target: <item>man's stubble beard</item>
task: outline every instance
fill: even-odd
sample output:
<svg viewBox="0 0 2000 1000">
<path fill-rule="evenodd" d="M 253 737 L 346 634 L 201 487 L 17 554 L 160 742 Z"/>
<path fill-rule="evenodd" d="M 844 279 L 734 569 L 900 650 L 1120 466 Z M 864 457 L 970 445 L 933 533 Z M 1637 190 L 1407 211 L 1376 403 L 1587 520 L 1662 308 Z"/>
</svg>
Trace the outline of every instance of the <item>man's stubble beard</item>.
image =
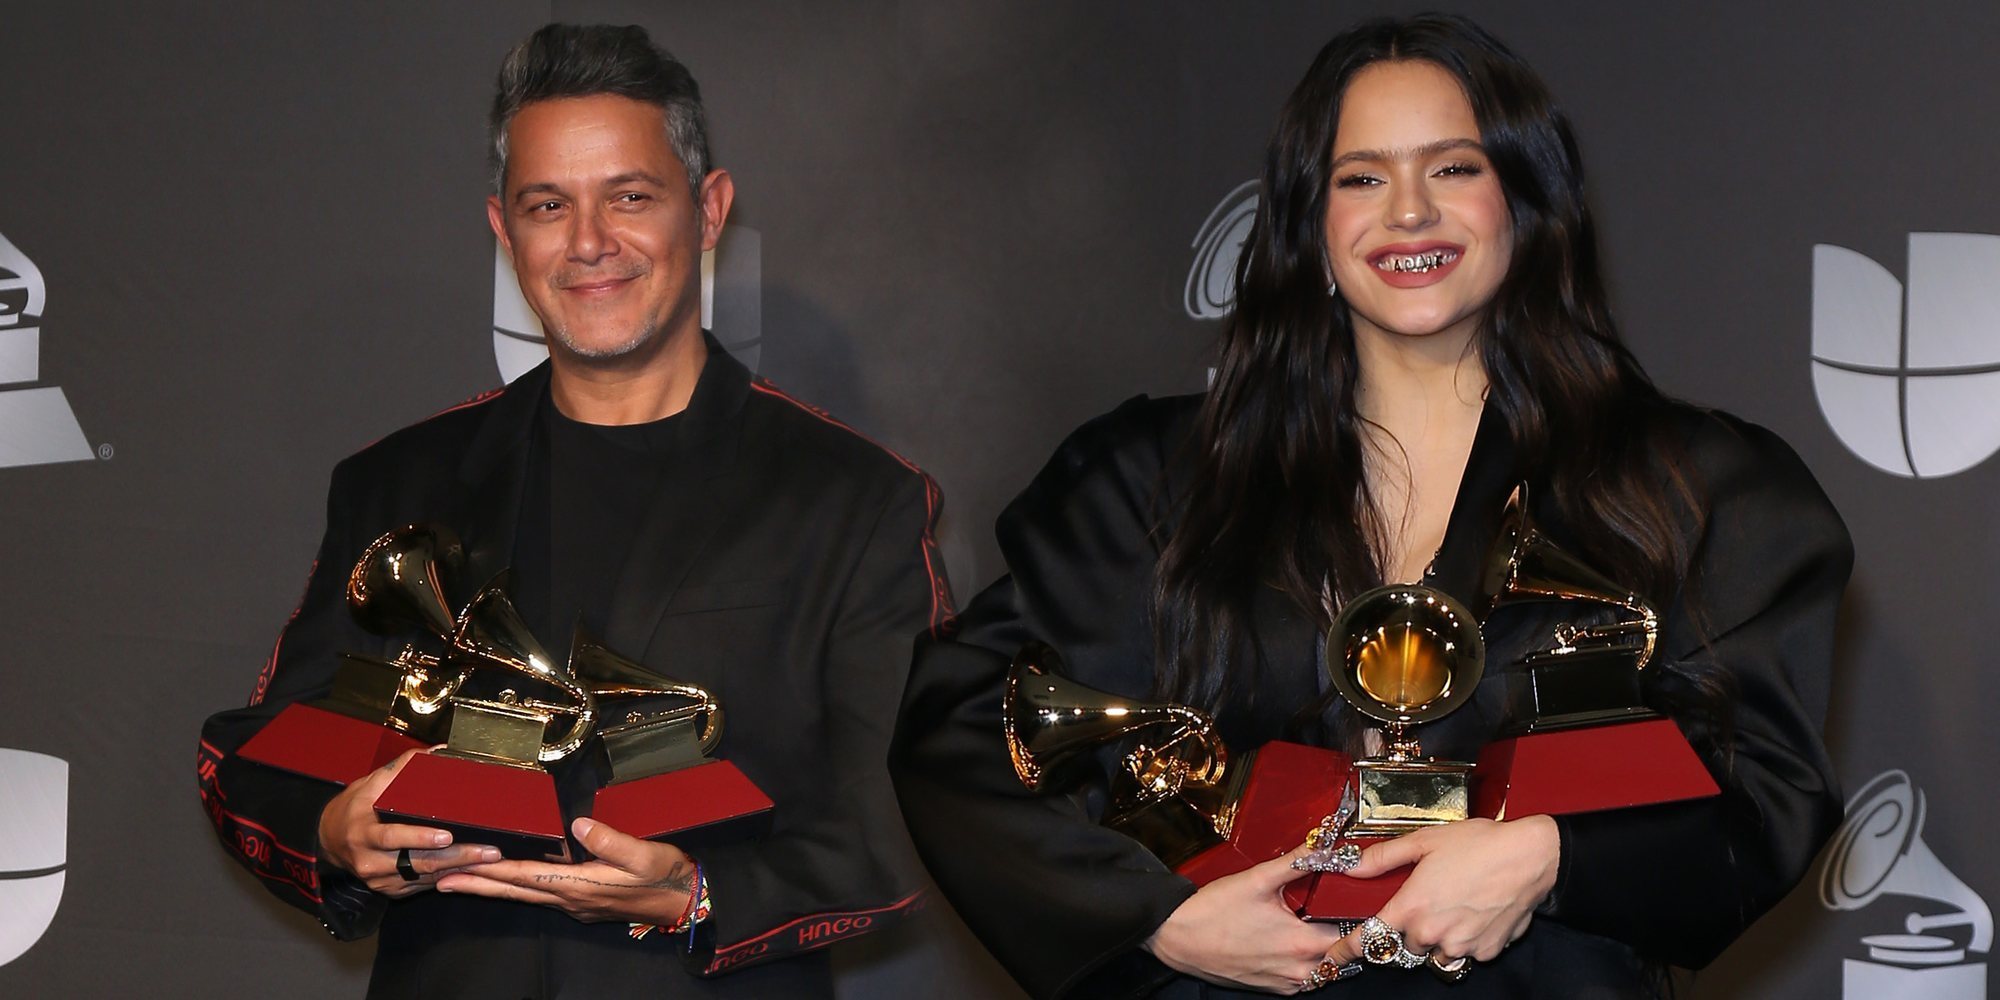
<svg viewBox="0 0 2000 1000">
<path fill-rule="evenodd" d="M 574 356 L 591 361 L 610 361 L 630 356 L 655 343 L 662 334 L 662 324 L 657 321 L 650 321 L 642 326 L 634 335 L 625 340 L 608 346 L 588 347 L 578 342 L 566 324 L 549 328 L 550 334 L 565 351 Z"/>
</svg>

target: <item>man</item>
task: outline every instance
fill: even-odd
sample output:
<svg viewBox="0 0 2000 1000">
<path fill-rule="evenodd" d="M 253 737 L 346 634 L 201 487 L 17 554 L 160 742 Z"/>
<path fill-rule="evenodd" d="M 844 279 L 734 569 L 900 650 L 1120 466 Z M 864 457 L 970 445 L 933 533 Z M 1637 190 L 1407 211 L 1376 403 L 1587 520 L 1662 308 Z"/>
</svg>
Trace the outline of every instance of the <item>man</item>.
<svg viewBox="0 0 2000 1000">
<path fill-rule="evenodd" d="M 370 996 L 832 996 L 824 953 L 803 954 L 913 909 L 919 883 L 883 768 L 911 638 L 948 620 L 949 597 L 931 535 L 940 497 L 924 473 L 749 374 L 700 329 L 699 256 L 717 243 L 734 195 L 729 174 L 710 168 L 696 82 L 638 28 L 547 26 L 506 57 L 491 118 L 495 188 L 487 215 L 549 337 L 551 361 L 509 385 L 388 436 L 333 471 L 326 532 L 304 599 L 260 678 L 250 706 L 208 720 L 199 759 L 203 800 L 226 845 L 280 897 L 314 914 L 340 939 L 381 933 Z M 576 626 L 659 673 L 707 686 L 728 709 L 723 753 L 777 802 L 770 836 L 689 853 L 581 818 L 570 829 L 586 860 L 571 865 L 498 860 L 498 852 L 423 826 L 379 823 L 372 805 L 409 756 L 341 789 L 245 761 L 234 752 L 285 705 L 326 694 L 338 652 L 389 655 L 393 643 L 361 631 L 344 605 L 344 578 L 366 545 L 380 533 L 409 522 L 441 522 L 463 538 L 472 586 L 509 567 L 515 604 L 547 649 L 565 650 Z M 601 759 L 581 752 L 551 767 L 570 816 L 583 812 L 606 777 Z"/>
</svg>

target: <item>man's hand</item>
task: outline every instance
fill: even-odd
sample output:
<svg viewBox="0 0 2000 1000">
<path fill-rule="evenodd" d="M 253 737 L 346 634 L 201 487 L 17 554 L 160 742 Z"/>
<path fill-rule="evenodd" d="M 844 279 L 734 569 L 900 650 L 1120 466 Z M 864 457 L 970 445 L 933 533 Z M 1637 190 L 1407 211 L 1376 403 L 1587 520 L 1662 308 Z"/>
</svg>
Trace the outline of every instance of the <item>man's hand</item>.
<svg viewBox="0 0 2000 1000">
<path fill-rule="evenodd" d="M 1414 862 L 1416 866 L 1404 885 L 1376 916 L 1403 933 L 1405 948 L 1417 954 L 1433 953 L 1440 963 L 1465 958 L 1487 963 L 1528 930 L 1534 908 L 1554 888 L 1560 844 L 1555 821 L 1540 815 L 1504 822 L 1475 818 L 1420 830 L 1365 848 L 1359 865 L 1345 874 L 1361 878 L 1373 877 Z M 1361 951 L 1357 933 L 1341 940 L 1331 957 L 1339 964 L 1357 959 Z"/>
<path fill-rule="evenodd" d="M 1282 899 L 1283 886 L 1305 875 L 1290 868 L 1291 862 L 1308 851 L 1303 846 L 1285 855 L 1207 884 L 1179 906 L 1143 946 L 1168 967 L 1220 985 L 1244 987 L 1284 995 L 1295 994 L 1340 939 L 1331 927 L 1303 922 Z"/>
<path fill-rule="evenodd" d="M 571 827 L 575 836 L 597 860 L 571 864 L 513 861 L 474 865 L 449 874 L 436 885 L 440 891 L 507 899 L 552 907 L 582 922 L 617 921 L 672 926 L 687 909 L 695 878 L 694 862 L 675 846 L 635 838 L 588 818 L 578 818 Z"/>
<path fill-rule="evenodd" d="M 360 878 L 374 892 L 394 898 L 431 888 L 442 873 L 467 865 L 500 860 L 499 850 L 483 845 L 452 845 L 449 831 L 405 824 L 382 824 L 374 811 L 375 800 L 417 750 L 411 750 L 342 790 L 323 810 L 317 827 L 321 856 L 329 863 Z M 396 869 L 397 854 L 402 849 L 410 849 L 411 866 L 422 876 L 416 881 L 406 881 Z"/>
</svg>

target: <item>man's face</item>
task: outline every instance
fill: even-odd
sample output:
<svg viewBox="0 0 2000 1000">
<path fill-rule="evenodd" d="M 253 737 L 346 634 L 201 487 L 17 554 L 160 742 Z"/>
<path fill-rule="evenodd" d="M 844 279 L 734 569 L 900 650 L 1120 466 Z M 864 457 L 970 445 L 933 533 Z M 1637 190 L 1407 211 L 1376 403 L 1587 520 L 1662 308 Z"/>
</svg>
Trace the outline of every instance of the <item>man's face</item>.
<svg viewBox="0 0 2000 1000">
<path fill-rule="evenodd" d="M 732 195 L 728 174 L 714 170 L 704 180 L 699 200 L 689 189 L 684 168 L 668 142 L 662 109 L 613 94 L 535 102 L 520 109 L 510 124 L 504 195 L 488 199 L 489 222 L 510 256 L 524 296 L 543 323 L 554 348 L 580 359 L 607 360 L 643 356 L 671 337 L 698 329 L 700 310 L 700 254 L 716 244 Z"/>
</svg>

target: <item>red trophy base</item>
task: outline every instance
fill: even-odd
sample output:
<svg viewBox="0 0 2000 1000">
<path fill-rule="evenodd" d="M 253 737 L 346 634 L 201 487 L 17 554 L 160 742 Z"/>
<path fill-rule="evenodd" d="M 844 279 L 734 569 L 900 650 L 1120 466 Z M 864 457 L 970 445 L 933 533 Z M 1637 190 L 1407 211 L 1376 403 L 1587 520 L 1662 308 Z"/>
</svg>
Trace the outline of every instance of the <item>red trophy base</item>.
<svg viewBox="0 0 2000 1000">
<path fill-rule="evenodd" d="M 565 826 L 552 777 L 544 770 L 476 761 L 429 751 L 413 756 L 376 800 L 375 809 L 382 821 L 440 828 L 452 832 L 455 844 L 479 844 L 495 847 L 508 859 L 568 861 L 569 855 Z"/>
<path fill-rule="evenodd" d="M 1533 734 L 1497 740 L 1481 752 L 1474 774 L 1470 814 L 1478 818 L 1507 819 L 1536 814 L 1559 815 L 1679 801 L 1716 795 L 1720 789 L 1672 720 L 1655 719 Z M 1333 812 L 1351 772 L 1351 761 L 1340 752 L 1275 741 L 1258 750 L 1229 839 L 1183 863 L 1175 870 L 1200 885 L 1281 855 L 1298 846 L 1323 817 Z M 1306 920 L 1358 920 L 1377 913 L 1404 884 L 1411 870 L 1406 867 L 1366 880 L 1333 873 L 1304 874 L 1285 888 L 1286 901 Z M 1350 838 L 1365 848 L 1381 838 Z"/>
<path fill-rule="evenodd" d="M 1473 773 L 1471 816 L 1501 820 L 1533 815 L 1561 815 L 1688 800 L 1718 794 L 1719 788 L 1675 724 L 1666 718 L 1529 734 L 1497 740 L 1483 749 Z M 1366 880 L 1326 872 L 1287 887 L 1287 897 L 1305 920 L 1358 920 L 1377 913 L 1408 877 L 1408 867 Z M 1364 847 L 1372 840 L 1356 839 Z"/>
<path fill-rule="evenodd" d="M 1538 814 L 1559 815 L 1671 802 L 1717 795 L 1720 788 L 1673 721 L 1660 719 L 1531 734 L 1498 740 L 1481 751 L 1475 771 L 1472 811 L 1475 816 L 1502 819 Z"/>
<path fill-rule="evenodd" d="M 424 743 L 387 727 L 303 703 L 289 705 L 240 748 L 239 756 L 262 764 L 310 778 L 342 785 L 350 784 L 408 750 L 424 748 Z"/>
<path fill-rule="evenodd" d="M 1178 873 L 1201 885 L 1282 855 L 1298 846 L 1313 827 L 1335 809 L 1350 766 L 1346 757 L 1338 752 L 1275 740 L 1258 749 L 1249 764 L 1251 768 L 1228 840 L 1204 850 L 1175 868 Z"/>
<path fill-rule="evenodd" d="M 687 850 L 759 838 L 769 831 L 774 802 L 731 761 L 717 760 L 673 771 L 610 785 L 597 791 L 591 817 L 624 833 L 644 839 L 665 841 Z"/>
</svg>

